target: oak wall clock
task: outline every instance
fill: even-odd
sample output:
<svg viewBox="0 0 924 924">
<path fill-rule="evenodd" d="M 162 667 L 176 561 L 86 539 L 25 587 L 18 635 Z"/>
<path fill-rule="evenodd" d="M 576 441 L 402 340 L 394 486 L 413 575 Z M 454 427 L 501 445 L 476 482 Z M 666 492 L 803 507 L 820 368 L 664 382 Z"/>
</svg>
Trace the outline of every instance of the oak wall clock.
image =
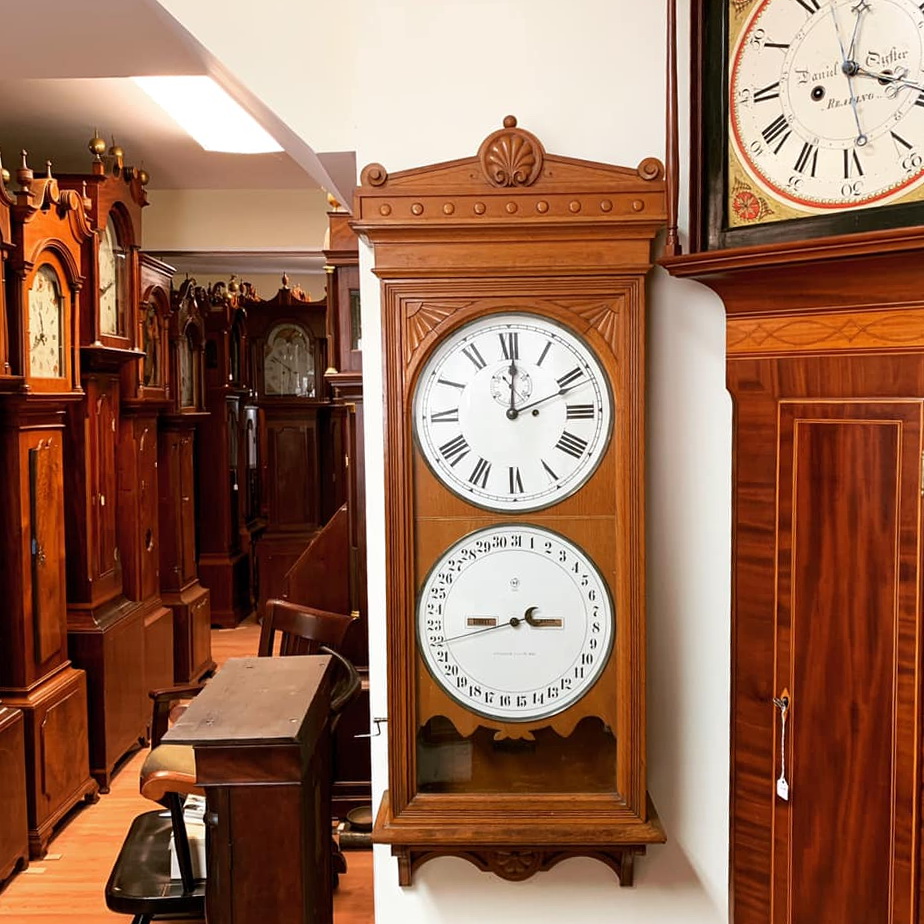
<svg viewBox="0 0 924 924">
<path fill-rule="evenodd" d="M 921 223 L 924 195 L 924 8 L 907 0 L 697 0 L 691 13 L 695 27 L 694 72 L 702 75 L 694 93 L 694 183 L 703 182 L 701 213 L 693 218 L 694 250 L 743 246 Z"/>
<path fill-rule="evenodd" d="M 631 169 L 547 155 L 540 141 L 509 118 L 482 143 L 478 156 L 389 175 L 379 164 L 366 167 L 356 197 L 353 227 L 375 247 L 375 271 L 382 281 L 386 407 L 386 514 L 390 786 L 377 816 L 375 839 L 393 845 L 402 885 L 410 885 L 415 868 L 435 856 L 460 856 L 507 879 L 520 880 L 571 856 L 592 856 L 611 866 L 624 885 L 632 883 L 634 857 L 665 837 L 646 790 L 643 425 L 645 281 L 654 237 L 665 223 L 664 167 L 652 158 Z"/>
</svg>

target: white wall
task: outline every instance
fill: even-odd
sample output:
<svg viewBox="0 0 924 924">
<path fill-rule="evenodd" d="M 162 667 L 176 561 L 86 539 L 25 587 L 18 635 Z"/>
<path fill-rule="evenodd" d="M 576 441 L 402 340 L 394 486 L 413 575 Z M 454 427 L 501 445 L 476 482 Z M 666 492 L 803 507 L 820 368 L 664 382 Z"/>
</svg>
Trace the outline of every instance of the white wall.
<svg viewBox="0 0 924 924">
<path fill-rule="evenodd" d="M 723 311 L 717 300 L 696 283 L 674 281 L 658 270 L 651 291 L 648 396 L 649 738 L 650 790 L 670 839 L 638 863 L 635 889 L 620 889 L 611 871 L 588 860 L 573 860 L 526 882 L 511 885 L 452 858 L 424 865 L 411 889 L 400 890 L 388 848 L 376 848 L 376 912 L 378 924 L 489 924 L 529 920 L 533 924 L 640 922 L 647 924 L 720 924 L 727 919 L 730 408 L 724 385 Z M 336 95 L 344 108 L 326 115 L 341 121 L 318 132 L 352 139 L 359 165 L 376 160 L 392 171 L 475 153 L 482 139 L 510 112 L 552 152 L 634 166 L 646 155 L 663 156 L 664 3 L 630 0 L 362 0 L 357 18 L 352 0 L 325 5 L 325 21 L 339 47 Z M 189 20 L 201 42 L 246 84 L 248 73 L 272 99 L 276 112 L 313 111 L 312 95 L 326 92 L 307 54 L 299 56 L 304 37 L 280 27 L 280 22 L 223 0 L 160 0 L 181 22 Z M 373 715 L 385 715 L 384 612 L 376 604 L 384 595 L 382 416 L 374 411 L 382 391 L 378 286 L 363 250 L 363 290 L 367 448 Z M 385 737 L 373 739 L 376 800 L 386 784 Z M 307 4 L 290 1 L 292 15 L 305 17 Z M 687 0 L 681 0 L 682 47 L 685 43 Z M 300 119 L 300 132 L 311 132 L 310 120 Z"/>
</svg>

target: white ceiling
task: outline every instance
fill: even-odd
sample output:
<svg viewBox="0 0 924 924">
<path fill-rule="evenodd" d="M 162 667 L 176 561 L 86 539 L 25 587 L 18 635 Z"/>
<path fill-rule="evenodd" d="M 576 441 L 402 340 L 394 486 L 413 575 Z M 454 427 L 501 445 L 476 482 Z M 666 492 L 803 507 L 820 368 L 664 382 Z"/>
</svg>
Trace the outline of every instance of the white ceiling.
<svg viewBox="0 0 924 924">
<path fill-rule="evenodd" d="M 37 171 L 50 158 L 57 172 L 87 172 L 90 165 L 87 143 L 96 127 L 108 142 L 114 135 L 131 165 L 145 164 L 153 188 L 323 188 L 352 187 L 355 176 L 353 153 L 317 154 L 256 101 L 250 111 L 286 149 L 286 154 L 234 155 L 205 152 L 127 78 L 140 75 L 217 73 L 208 53 L 153 0 L 43 0 L 39 6 L 0 0 L 7 41 L 0 59 L 0 149 L 5 167 L 16 169 L 21 148 L 29 151 L 31 166 Z M 247 88 L 226 86 L 240 102 L 248 103 Z"/>
</svg>

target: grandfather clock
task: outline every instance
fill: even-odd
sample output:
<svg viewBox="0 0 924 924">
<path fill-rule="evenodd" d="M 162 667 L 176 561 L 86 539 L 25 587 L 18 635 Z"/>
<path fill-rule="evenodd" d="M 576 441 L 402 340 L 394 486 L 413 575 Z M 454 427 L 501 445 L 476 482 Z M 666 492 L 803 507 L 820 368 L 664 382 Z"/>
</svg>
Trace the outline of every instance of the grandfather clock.
<svg viewBox="0 0 924 924">
<path fill-rule="evenodd" d="M 141 209 L 148 203 L 138 171 L 124 166 L 121 149 L 113 145 L 104 163 L 102 139 L 94 138 L 89 147 L 95 155 L 90 176 L 67 176 L 61 184 L 86 191 L 94 234 L 84 246 L 85 284 L 80 291 L 79 341 L 83 400 L 69 407 L 65 446 L 69 650 L 75 663 L 87 671 L 90 714 L 90 768 L 105 793 L 116 762 L 145 736 L 150 711 L 145 684 L 145 607 L 125 593 L 123 583 L 123 552 L 120 542 L 120 502 L 137 487 L 119 483 L 119 468 L 134 445 L 120 443 L 122 432 L 120 375 L 123 367 L 138 364 L 142 355 L 137 346 L 139 288 L 138 265 L 141 230 Z"/>
<path fill-rule="evenodd" d="M 245 301 L 248 337 L 251 345 L 259 411 L 259 432 L 265 530 L 256 546 L 260 609 L 267 598 L 283 595 L 284 577 L 323 522 L 340 504 L 332 504 L 333 497 L 322 495 L 322 433 L 327 426 L 329 402 L 321 397 L 324 389 L 326 301 L 312 302 L 299 287 L 290 287 L 284 275 L 282 287 L 271 301 Z"/>
<path fill-rule="evenodd" d="M 169 408 L 161 415 L 158 445 L 158 470 L 160 545 L 160 581 L 162 600 L 172 609 L 174 618 L 174 678 L 177 683 L 187 683 L 198 679 L 216 667 L 211 655 L 209 591 L 199 583 L 197 566 L 195 446 L 197 425 L 206 413 L 203 404 L 203 354 L 205 338 L 201 291 L 192 279 L 186 279 L 175 294 L 169 329 Z M 203 464 L 210 465 L 210 460 L 204 459 Z"/>
<path fill-rule="evenodd" d="M 252 609 L 251 562 L 250 548 L 242 543 L 245 516 L 247 416 L 245 403 L 250 393 L 247 383 L 247 364 L 243 361 L 247 348 L 246 313 L 240 305 L 240 286 L 233 276 L 229 284 L 216 283 L 202 296 L 205 306 L 204 397 L 209 416 L 203 419 L 198 430 L 200 457 L 209 462 L 198 467 L 199 504 L 208 515 L 199 518 L 199 577 L 210 592 L 212 625 L 232 628 L 249 615 Z"/>
<path fill-rule="evenodd" d="M 76 334 L 79 292 L 83 283 L 83 252 L 94 232 L 86 212 L 88 204 L 78 191 L 61 189 L 51 175 L 35 179 L 24 157 L 17 176 L 21 188 L 12 207 L 12 250 L 8 265 L 9 375 L 4 377 L 0 399 L 0 452 L 5 476 L 0 484 L 0 579 L 6 601 L 0 612 L 0 700 L 23 711 L 25 727 L 28 816 L 30 851 L 35 858 L 44 855 L 54 827 L 81 798 L 96 799 L 97 784 L 89 774 L 86 674 L 68 661 L 65 557 L 64 448 L 65 410 L 81 398 Z M 2 201 L 10 201 L 4 187 Z"/>
<path fill-rule="evenodd" d="M 140 298 L 135 327 L 136 342 L 144 353 L 141 360 L 123 366 L 121 378 L 122 401 L 118 451 L 119 479 L 118 535 L 122 561 L 124 592 L 128 598 L 140 602 L 144 629 L 144 691 L 166 687 L 174 682 L 173 659 L 173 611 L 163 603 L 160 590 L 160 550 L 158 446 L 158 421 L 160 413 L 170 406 L 168 379 L 169 329 L 173 268 L 142 252 L 140 256 Z"/>
</svg>

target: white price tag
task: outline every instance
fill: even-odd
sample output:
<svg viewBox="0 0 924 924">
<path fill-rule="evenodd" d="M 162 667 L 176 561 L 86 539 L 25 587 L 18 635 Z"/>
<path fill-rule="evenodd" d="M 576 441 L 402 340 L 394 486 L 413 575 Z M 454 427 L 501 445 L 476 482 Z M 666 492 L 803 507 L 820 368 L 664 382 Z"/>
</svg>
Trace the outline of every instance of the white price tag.
<svg viewBox="0 0 924 924">
<path fill-rule="evenodd" d="M 779 778 L 776 783 L 776 788 L 777 796 L 781 799 L 787 801 L 789 800 L 789 783 L 783 778 Z"/>
</svg>

